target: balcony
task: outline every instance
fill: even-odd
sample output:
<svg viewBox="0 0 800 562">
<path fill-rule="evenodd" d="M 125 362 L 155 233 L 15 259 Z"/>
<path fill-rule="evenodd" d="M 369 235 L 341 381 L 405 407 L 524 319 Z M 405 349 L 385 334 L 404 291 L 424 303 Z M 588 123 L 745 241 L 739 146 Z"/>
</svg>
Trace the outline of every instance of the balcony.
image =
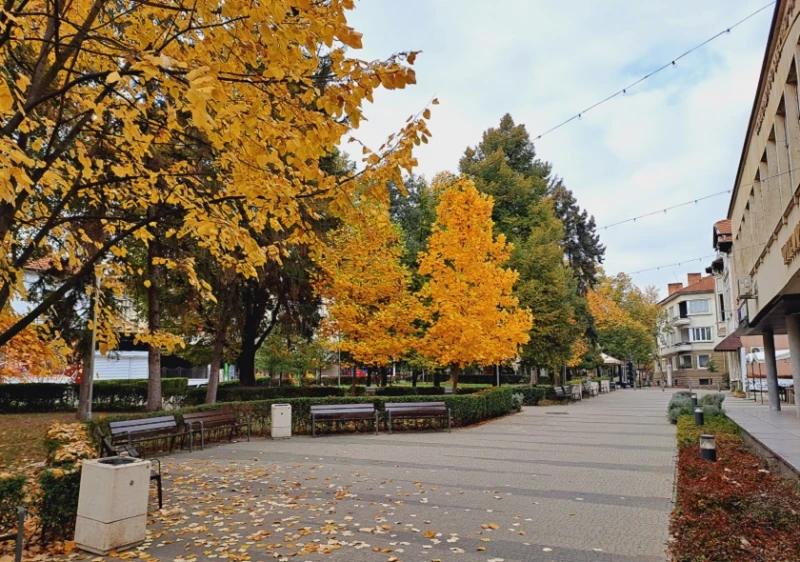
<svg viewBox="0 0 800 562">
<path fill-rule="evenodd" d="M 685 326 L 690 324 L 690 318 L 687 316 L 675 316 L 672 320 L 673 325 L 677 327 L 681 326 Z"/>
<path fill-rule="evenodd" d="M 685 341 L 687 342 L 679 342 L 675 344 L 674 345 L 674 351 L 679 352 L 688 351 L 686 352 L 691 351 L 692 347 L 692 346 L 691 342 Z"/>
</svg>

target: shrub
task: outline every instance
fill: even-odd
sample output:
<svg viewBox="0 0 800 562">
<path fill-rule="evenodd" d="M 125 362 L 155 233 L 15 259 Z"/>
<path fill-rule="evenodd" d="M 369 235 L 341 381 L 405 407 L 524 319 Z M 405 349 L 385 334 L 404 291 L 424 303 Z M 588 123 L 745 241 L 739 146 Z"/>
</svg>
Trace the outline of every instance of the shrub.
<svg viewBox="0 0 800 562">
<path fill-rule="evenodd" d="M 75 410 L 78 400 L 78 385 L 71 383 L 17 383 L 0 385 L 0 412 L 50 412 Z M 93 381 L 93 411 L 128 411 L 144 408 L 147 401 L 147 380 L 142 379 L 134 380 L 113 380 Z M 162 383 L 162 395 L 168 404 L 178 407 L 182 406 L 186 396 L 188 380 L 184 378 L 163 378 Z"/>
<path fill-rule="evenodd" d="M 704 406 L 708 405 L 715 406 L 721 410 L 722 408 L 722 404 L 725 399 L 725 395 L 721 393 L 711 393 L 713 394 L 708 394 L 701 397 L 698 402 L 700 406 Z"/>
<path fill-rule="evenodd" d="M 668 405 L 668 417 L 672 423 L 676 423 L 681 415 L 692 415 L 693 413 L 691 402 L 691 393 L 686 392 L 678 392 L 673 395 Z"/>
<path fill-rule="evenodd" d="M 705 417 L 712 416 L 717 416 L 721 414 L 722 410 L 715 405 L 704 405 L 702 408 Z"/>
<path fill-rule="evenodd" d="M 78 398 L 77 385 L 69 383 L 16 383 L 12 384 L 0 384 L 0 412 L 44 412 L 67 411 L 74 409 Z"/>
<path fill-rule="evenodd" d="M 555 391 L 553 387 L 549 386 L 538 386 L 520 385 L 512 387 L 514 393 L 522 394 L 524 406 L 536 406 L 544 399 L 555 399 Z"/>
<path fill-rule="evenodd" d="M 518 412 L 521 411 L 524 403 L 524 398 L 523 394 L 519 393 L 515 393 L 512 395 L 513 403 L 513 409 Z"/>
<path fill-rule="evenodd" d="M 217 397 L 217 402 L 244 402 L 285 398 L 340 397 L 345 395 L 347 389 L 340 387 L 334 387 L 264 386 L 245 387 L 235 384 L 218 388 Z M 205 402 L 206 388 L 196 388 L 188 391 L 185 403 L 189 406 L 201 405 Z"/>
<path fill-rule="evenodd" d="M 13 474 L 0 473 L 0 534 L 8 531 L 15 530 L 17 525 L 17 507 L 23 505 L 25 496 L 24 489 L 26 478 L 23 474 L 11 475 Z"/>
<path fill-rule="evenodd" d="M 695 426 L 694 415 L 684 415 L 679 418 L 677 422 L 677 438 L 679 446 L 698 445 L 700 434 L 710 434 L 714 435 L 717 442 L 728 442 L 739 441 L 739 427 L 732 421 L 724 415 L 710 415 L 705 417 L 703 426 Z"/>
<path fill-rule="evenodd" d="M 459 385 L 464 384 L 475 384 L 496 385 L 496 374 L 486 375 L 482 374 L 478 375 L 462 374 L 459 377 Z M 527 377 L 522 374 L 501 374 L 500 379 L 501 385 L 514 385 L 526 382 Z M 443 376 L 441 381 L 445 382 Z"/>
<path fill-rule="evenodd" d="M 74 533 L 80 485 L 80 468 L 69 470 L 56 468 L 54 469 L 46 469 L 41 472 L 38 480 L 41 492 L 37 505 L 38 513 L 42 526 L 42 535 L 45 540 L 71 539 Z"/>
</svg>

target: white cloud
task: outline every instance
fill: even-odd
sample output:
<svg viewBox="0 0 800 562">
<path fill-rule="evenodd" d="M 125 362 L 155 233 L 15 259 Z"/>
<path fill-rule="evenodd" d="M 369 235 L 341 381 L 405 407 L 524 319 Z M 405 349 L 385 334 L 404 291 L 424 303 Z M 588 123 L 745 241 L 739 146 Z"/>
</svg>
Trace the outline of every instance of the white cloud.
<svg viewBox="0 0 800 562">
<path fill-rule="evenodd" d="M 627 84 L 755 10 L 756 6 L 745 0 L 709 0 L 701 4 L 687 0 L 671 2 L 510 0 L 483 1 L 473 0 L 375 0 L 359 3 L 349 20 L 364 36 L 364 58 L 373 59 L 403 50 L 422 49 L 416 69 L 418 84 L 403 91 L 381 92 L 367 112 L 369 121 L 357 135 L 376 147 L 410 115 L 420 111 L 435 93 L 442 103 L 433 110 L 431 143 L 418 150 L 419 171 L 430 177 L 440 170 L 455 170 L 465 147 L 479 142 L 482 132 L 507 112 L 526 125 L 532 137 Z M 759 72 L 772 10 L 766 11 L 636 88 L 537 142 L 539 156 L 553 163 L 555 173 L 563 177 L 580 202 L 603 225 L 732 187 Z M 711 254 L 711 225 L 726 214 L 728 197 L 722 196 L 662 215 L 600 232 L 607 247 L 607 271 L 632 271 Z M 687 271 L 701 271 L 708 263 L 637 275 L 637 283 L 664 286 Z"/>
</svg>

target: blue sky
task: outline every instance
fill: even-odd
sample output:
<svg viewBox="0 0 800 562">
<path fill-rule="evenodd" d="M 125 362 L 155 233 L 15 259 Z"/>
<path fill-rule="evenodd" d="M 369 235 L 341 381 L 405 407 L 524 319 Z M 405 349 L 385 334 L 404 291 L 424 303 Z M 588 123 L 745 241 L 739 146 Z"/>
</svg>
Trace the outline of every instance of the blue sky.
<svg viewBox="0 0 800 562">
<path fill-rule="evenodd" d="M 439 171 L 455 171 L 466 145 L 476 145 L 485 129 L 496 125 L 506 111 L 526 126 L 532 137 L 631 82 L 763 6 L 764 0 L 676 0 L 672 2 L 512 0 L 371 0 L 359 2 L 348 20 L 364 37 L 363 59 L 383 58 L 396 51 L 421 50 L 415 66 L 418 84 L 403 91 L 381 92 L 367 111 L 368 119 L 356 136 L 376 147 L 410 115 L 419 112 L 435 94 L 441 102 L 433 108 L 431 143 L 418 151 L 419 172 L 429 178 Z M 771 7 L 731 32 L 679 62 L 675 67 L 535 143 L 539 157 L 547 160 L 601 226 L 732 187 L 755 91 L 772 11 Z M 638 270 L 711 254 L 711 225 L 726 216 L 727 194 L 665 214 L 599 232 L 608 248 L 605 267 L 608 273 Z M 665 294 L 667 282 L 684 281 L 686 272 L 704 270 L 711 259 L 633 276 L 639 285 L 654 284 Z"/>
</svg>

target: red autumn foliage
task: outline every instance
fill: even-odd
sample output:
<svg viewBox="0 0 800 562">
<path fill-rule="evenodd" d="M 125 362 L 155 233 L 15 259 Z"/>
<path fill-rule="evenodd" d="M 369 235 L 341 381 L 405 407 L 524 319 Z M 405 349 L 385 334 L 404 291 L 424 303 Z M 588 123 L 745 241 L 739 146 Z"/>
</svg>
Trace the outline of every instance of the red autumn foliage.
<svg viewBox="0 0 800 562">
<path fill-rule="evenodd" d="M 702 461 L 698 445 L 680 447 L 678 463 L 679 498 L 672 518 L 671 529 L 674 539 L 670 549 L 674 562 L 800 562 L 800 490 L 784 479 L 771 473 L 762 460 L 747 451 L 740 441 L 726 442 L 717 442 L 718 463 Z"/>
</svg>

